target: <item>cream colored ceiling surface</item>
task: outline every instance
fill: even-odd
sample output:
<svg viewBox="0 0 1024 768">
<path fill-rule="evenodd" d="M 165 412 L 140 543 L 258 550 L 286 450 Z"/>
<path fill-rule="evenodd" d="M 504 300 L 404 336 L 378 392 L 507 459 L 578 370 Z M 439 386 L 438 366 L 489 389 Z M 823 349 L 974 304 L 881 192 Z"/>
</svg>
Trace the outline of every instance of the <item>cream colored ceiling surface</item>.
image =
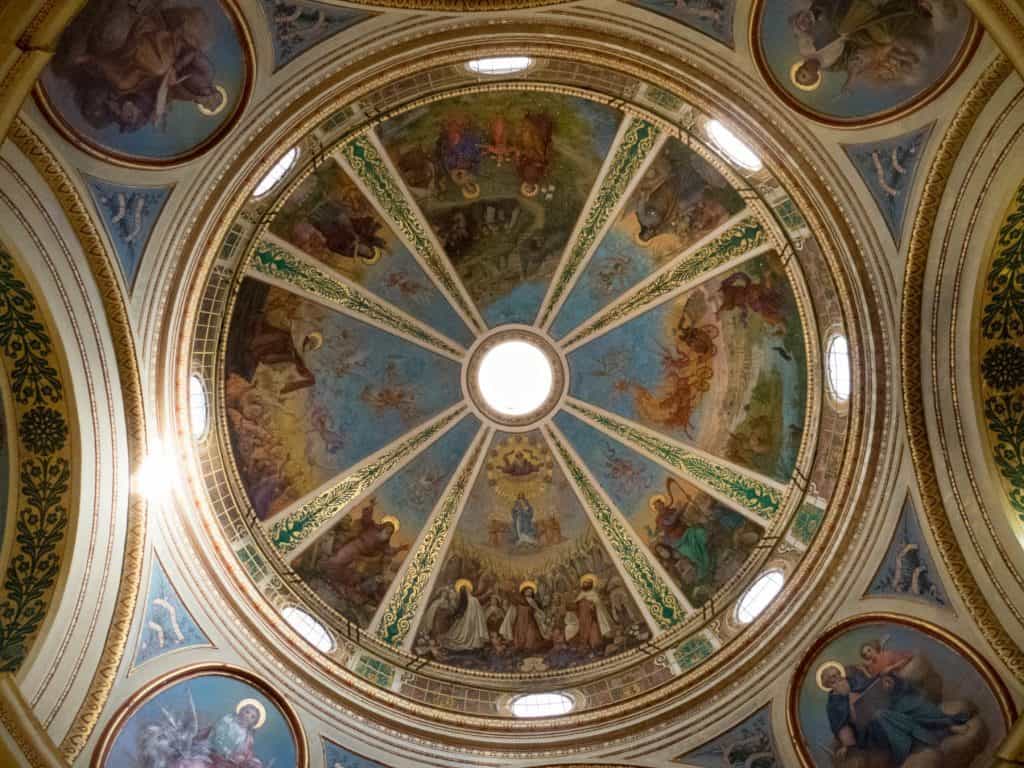
<svg viewBox="0 0 1024 768">
<path fill-rule="evenodd" d="M 985 330 L 1005 284 L 1013 288 L 1021 81 L 960 2 L 657 2 L 322 3 L 311 0 L 91 0 L 68 27 L 0 154 L 3 338 L 7 515 L 3 516 L 4 605 L 34 605 L 31 621 L 2 617 L 1 651 L 22 698 L 64 759 L 83 765 L 182 768 L 405 765 L 986 766 L 1015 716 L 1023 677 L 1016 500 L 1015 339 Z M 477 375 L 490 352 L 511 341 L 533 345 L 553 384 L 523 415 L 501 411 Z M 25 398 L 26 301 L 37 307 L 70 395 L 66 438 Z M 39 491 L 28 464 L 69 450 L 67 516 L 52 547 L 22 500 Z M 564 716 L 515 717 L 519 694 L 564 692 L 574 707 Z M 768 577 L 782 587 L 767 607 L 747 615 L 748 598 Z M 493 75 L 468 64 L 493 56 L 529 58 Z M 50 576 L 11 576 L 30 557 L 49 557 Z"/>
</svg>

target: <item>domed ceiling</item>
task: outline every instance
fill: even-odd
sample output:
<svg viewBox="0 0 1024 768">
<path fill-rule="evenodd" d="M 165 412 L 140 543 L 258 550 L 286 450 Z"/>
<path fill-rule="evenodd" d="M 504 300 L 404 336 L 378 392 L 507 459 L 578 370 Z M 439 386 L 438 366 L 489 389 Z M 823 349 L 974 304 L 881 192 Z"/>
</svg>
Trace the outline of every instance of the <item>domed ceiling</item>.
<svg viewBox="0 0 1024 768">
<path fill-rule="evenodd" d="M 571 87 L 506 83 L 451 91 L 398 110 L 303 159 L 258 218 L 239 219 L 253 243 L 238 270 L 217 336 L 223 366 L 208 383 L 223 409 L 218 439 L 227 449 L 237 510 L 227 530 L 260 589 L 277 604 L 298 604 L 355 643 L 350 668 L 393 689 L 398 666 L 404 693 L 415 699 L 431 678 L 462 681 L 463 698 L 486 678 L 468 711 L 501 715 L 501 693 L 550 676 L 575 687 L 583 709 L 609 702 L 597 688 L 610 671 L 631 677 L 638 694 L 702 663 L 741 632 L 735 603 L 765 570 L 795 575 L 821 523 L 842 457 L 849 393 L 824 393 L 820 346 L 845 331 L 828 265 L 794 203 L 755 156 L 736 164 L 704 115 L 672 95 L 649 86 L 645 93 L 673 118 Z M 538 350 L 539 372 L 512 361 L 495 379 L 514 400 L 541 380 L 552 383 L 525 412 L 504 410 L 483 387 L 487 357 L 511 341 Z M 833 445 L 816 453 L 823 408 Z M 378 677 L 365 674 L 368 660 L 391 671 Z M 224 296 L 220 278 L 206 288 Z"/>
</svg>

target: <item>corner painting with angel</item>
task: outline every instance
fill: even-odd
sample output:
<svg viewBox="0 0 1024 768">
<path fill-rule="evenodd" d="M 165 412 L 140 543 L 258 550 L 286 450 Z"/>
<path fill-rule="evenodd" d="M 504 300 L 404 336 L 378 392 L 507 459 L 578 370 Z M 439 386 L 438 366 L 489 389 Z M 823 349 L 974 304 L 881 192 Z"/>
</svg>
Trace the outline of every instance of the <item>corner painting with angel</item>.
<svg viewBox="0 0 1024 768">
<path fill-rule="evenodd" d="M 217 0 L 91 0 L 62 34 L 54 57 L 40 79 L 42 101 L 61 128 L 99 154 L 137 163 L 161 163 L 185 159 L 224 130 L 242 107 L 251 74 L 247 43 L 232 6 Z"/>
<path fill-rule="evenodd" d="M 189 677 L 160 690 L 136 709 L 120 724 L 102 761 L 103 768 L 298 768 L 299 752 L 292 726 L 276 704 L 260 690 L 244 680 L 227 674 L 210 673 Z"/>
<path fill-rule="evenodd" d="M 827 122 L 866 122 L 912 106 L 947 83 L 974 48 L 977 26 L 967 6 L 959 0 L 759 0 L 752 33 L 759 63 L 766 77 L 776 84 L 790 104 Z"/>
<path fill-rule="evenodd" d="M 801 748 L 817 766 L 839 768 L 978 768 L 989 764 L 995 747 L 1005 735 L 1007 718 L 1002 706 L 1006 694 L 993 688 L 995 678 L 981 669 L 955 641 L 942 639 L 937 631 L 889 620 L 864 621 L 841 627 L 805 667 L 794 696 L 798 714 Z"/>
</svg>

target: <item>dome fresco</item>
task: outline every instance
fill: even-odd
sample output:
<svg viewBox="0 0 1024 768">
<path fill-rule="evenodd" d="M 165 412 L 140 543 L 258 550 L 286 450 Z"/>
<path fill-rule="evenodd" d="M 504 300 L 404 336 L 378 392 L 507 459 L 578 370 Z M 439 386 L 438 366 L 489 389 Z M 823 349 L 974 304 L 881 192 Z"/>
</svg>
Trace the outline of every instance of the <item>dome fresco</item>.
<svg viewBox="0 0 1024 768">
<path fill-rule="evenodd" d="M 524 86 L 461 91 L 412 106 L 344 139 L 289 180 L 254 236 L 222 330 L 224 430 L 241 505 L 250 508 L 253 546 L 237 550 L 259 583 L 266 568 L 281 574 L 297 597 L 327 625 L 357 639 L 356 673 L 395 687 L 394 653 L 415 660 L 416 674 L 400 673 L 404 693 L 415 699 L 422 680 L 462 672 L 513 680 L 575 671 L 581 690 L 607 665 L 655 684 L 646 647 L 670 652 L 655 665 L 677 675 L 711 655 L 739 630 L 711 631 L 704 618 L 736 624 L 728 606 L 769 562 L 792 573 L 822 522 L 834 476 L 805 498 L 821 401 L 816 323 L 802 261 L 821 278 L 827 269 L 792 202 L 768 174 L 731 167 L 701 135 L 699 113 L 679 103 L 693 133 L 686 141 L 655 116 L 566 87 Z M 485 351 L 509 339 L 536 346 L 552 368 L 552 391 L 536 410 L 511 418 L 494 409 L 476 380 Z M 836 306 L 826 279 L 814 286 L 823 308 Z M 819 467 L 841 460 L 841 444 L 817 459 Z M 822 324 L 842 328 L 835 315 Z"/>
</svg>

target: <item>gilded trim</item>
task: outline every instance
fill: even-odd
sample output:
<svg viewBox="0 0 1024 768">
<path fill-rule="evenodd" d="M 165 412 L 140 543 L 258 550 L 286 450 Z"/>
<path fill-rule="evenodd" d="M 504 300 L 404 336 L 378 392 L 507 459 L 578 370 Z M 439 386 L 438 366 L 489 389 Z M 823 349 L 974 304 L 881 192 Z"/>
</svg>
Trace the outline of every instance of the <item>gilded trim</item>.
<svg viewBox="0 0 1024 768">
<path fill-rule="evenodd" d="M 126 425 L 129 464 L 138 467 L 145 454 L 146 434 L 140 376 L 127 306 L 118 276 L 118 268 L 106 250 L 101 236 L 71 178 L 38 136 L 22 120 L 17 120 L 8 137 L 30 161 L 57 198 L 76 235 L 101 295 L 117 363 Z M 141 579 L 146 527 L 146 503 L 141 494 L 135 493 L 130 497 L 124 556 L 118 594 L 103 651 L 90 685 L 72 725 L 60 746 L 61 752 L 70 763 L 80 753 L 97 722 L 108 697 L 127 644 Z"/>
<path fill-rule="evenodd" d="M 921 322 L 928 257 L 940 205 L 955 161 L 985 106 L 1013 69 L 1007 58 L 999 57 L 989 65 L 958 108 L 942 140 L 928 173 L 912 229 L 904 276 L 900 325 L 900 354 L 901 376 L 909 445 L 922 503 L 922 509 L 948 574 L 978 628 L 1000 659 L 1018 680 L 1024 680 L 1024 653 L 1008 633 L 985 598 L 961 551 L 943 500 L 929 438 L 924 406 L 921 355 Z"/>
<path fill-rule="evenodd" d="M 99 741 L 90 763 L 91 768 L 102 768 L 119 731 L 136 710 L 164 690 L 183 681 L 206 675 L 214 675 L 233 678 L 254 688 L 268 698 L 278 709 L 290 727 L 296 750 L 296 768 L 308 768 L 308 755 L 305 732 L 297 715 L 282 695 L 265 682 L 247 670 L 229 664 L 203 663 L 180 668 L 153 680 L 127 698 L 107 724 Z"/>
<path fill-rule="evenodd" d="M 847 618 L 832 626 L 820 636 L 806 653 L 789 684 L 786 713 L 787 727 L 802 768 L 816 768 L 816 764 L 808 753 L 799 723 L 799 693 L 801 681 L 806 677 L 815 658 L 832 641 L 845 632 L 862 625 L 882 622 L 898 624 L 917 630 L 948 646 L 967 659 L 981 675 L 997 699 L 1007 730 L 1016 718 L 1016 709 L 1011 696 L 1002 679 L 983 656 L 962 639 L 941 627 L 922 620 L 901 614 L 879 612 L 862 614 Z"/>
</svg>

